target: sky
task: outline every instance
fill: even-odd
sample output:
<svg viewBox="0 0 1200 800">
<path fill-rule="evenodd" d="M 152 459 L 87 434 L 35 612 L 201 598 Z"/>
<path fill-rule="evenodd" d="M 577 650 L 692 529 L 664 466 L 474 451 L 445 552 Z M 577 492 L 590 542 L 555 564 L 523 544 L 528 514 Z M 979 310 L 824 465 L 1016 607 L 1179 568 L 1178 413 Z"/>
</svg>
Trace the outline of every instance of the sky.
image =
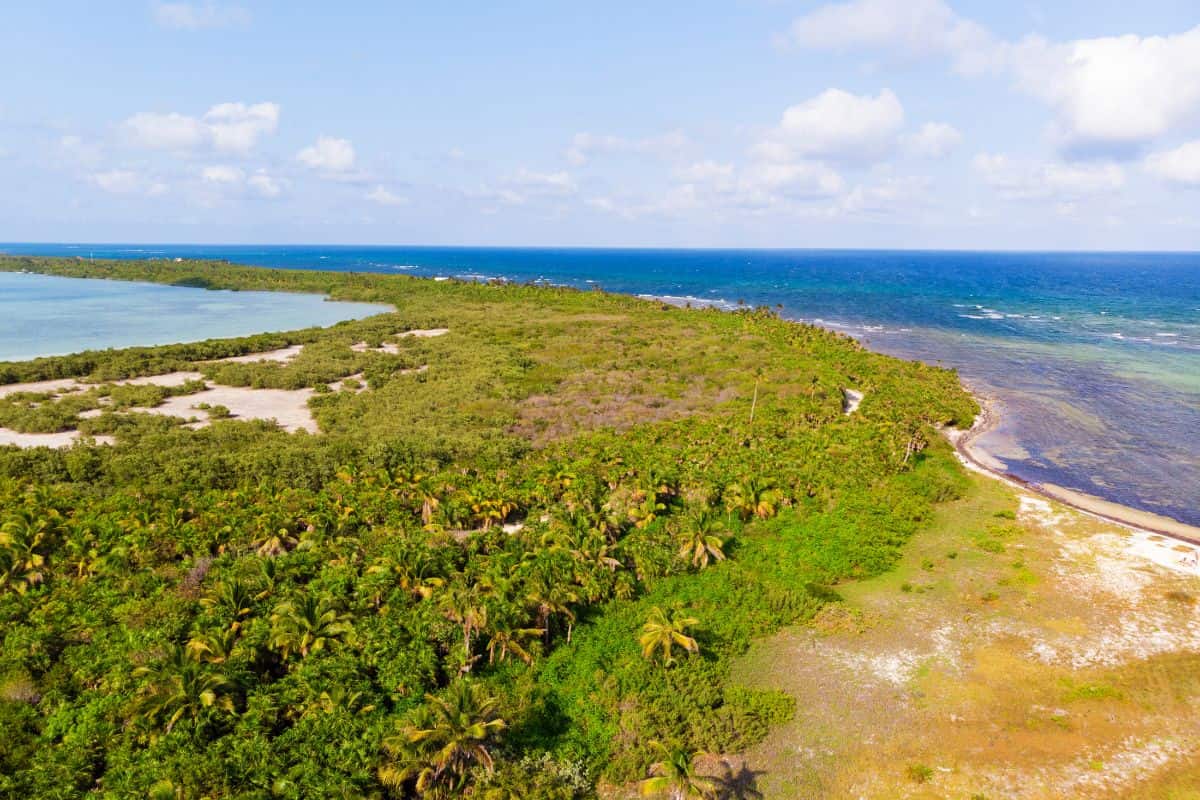
<svg viewBox="0 0 1200 800">
<path fill-rule="evenodd" d="M 1200 5 L 1194 0 L 1013 0 L 854 0 L 834 3 L 743 0 L 676 2 L 284 2 L 59 2 L 9 4 L 0 42 L 0 241 L 376 244 L 547 246 L 1200 250 Z"/>
</svg>

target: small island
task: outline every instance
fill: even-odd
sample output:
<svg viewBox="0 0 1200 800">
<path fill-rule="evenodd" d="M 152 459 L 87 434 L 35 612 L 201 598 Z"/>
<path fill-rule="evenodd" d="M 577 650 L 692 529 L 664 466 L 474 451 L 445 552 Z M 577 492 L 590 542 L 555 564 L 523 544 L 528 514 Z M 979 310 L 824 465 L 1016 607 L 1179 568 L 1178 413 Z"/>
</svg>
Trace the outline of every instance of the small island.
<svg viewBox="0 0 1200 800">
<path fill-rule="evenodd" d="M 1193 577 L 1172 570 L 1184 544 L 1117 528 L 965 470 L 944 431 L 970 428 L 980 409 L 953 371 L 875 354 L 845 335 L 780 319 L 768 309 L 695 309 L 598 291 L 386 275 L 250 268 L 217 262 L 101 261 L 0 257 L 0 270 L 226 289 L 315 293 L 394 309 L 359 320 L 244 337 L 0 363 L 0 429 L 13 435 L 0 450 L 0 796 L 574 798 L 635 796 L 784 797 L 800 785 L 882 798 L 897 785 L 918 789 L 947 770 L 967 797 L 1039 769 L 1052 787 L 1089 751 L 1113 753 L 1159 726 L 1158 754 L 1169 761 L 1196 740 L 1182 696 L 1196 690 Z M 1163 566 L 1149 574 L 1126 556 L 1133 545 Z M 1109 636 L 1110 615 L 1123 615 L 1126 640 Z M 1081 761 L 1077 786 L 1106 773 Z M 816 740 L 825 749 L 808 759 L 792 756 Z"/>
</svg>

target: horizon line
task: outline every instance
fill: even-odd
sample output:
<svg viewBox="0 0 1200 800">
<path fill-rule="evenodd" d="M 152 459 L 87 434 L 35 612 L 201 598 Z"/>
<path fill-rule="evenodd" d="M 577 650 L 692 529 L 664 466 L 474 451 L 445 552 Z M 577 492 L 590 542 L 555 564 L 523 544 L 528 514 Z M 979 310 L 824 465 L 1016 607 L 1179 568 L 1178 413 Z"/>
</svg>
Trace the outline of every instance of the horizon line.
<svg viewBox="0 0 1200 800">
<path fill-rule="evenodd" d="M 417 244 L 274 242 L 233 242 L 211 243 L 189 242 L 83 241 L 0 241 L 0 255 L 32 255 L 2 252 L 5 246 L 40 247 L 111 247 L 115 246 L 221 248 L 245 247 L 282 248 L 345 248 L 451 250 L 570 251 L 615 252 L 769 252 L 922 253 L 1131 255 L 1200 255 L 1200 249 L 1107 249 L 1031 248 L 894 247 L 740 246 L 571 245 Z"/>
</svg>

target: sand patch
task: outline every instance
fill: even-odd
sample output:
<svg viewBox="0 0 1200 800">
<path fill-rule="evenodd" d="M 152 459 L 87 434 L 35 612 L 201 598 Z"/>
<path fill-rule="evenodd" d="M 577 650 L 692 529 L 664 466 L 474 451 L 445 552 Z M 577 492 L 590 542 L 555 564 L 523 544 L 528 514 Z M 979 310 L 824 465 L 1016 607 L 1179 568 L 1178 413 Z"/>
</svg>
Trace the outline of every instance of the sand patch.
<svg viewBox="0 0 1200 800">
<path fill-rule="evenodd" d="M 312 389 L 287 390 L 218 386 L 213 386 L 205 390 L 191 395 L 167 398 L 161 405 L 151 408 L 137 408 L 130 411 L 191 419 L 195 417 L 200 424 L 194 427 L 203 427 L 212 422 L 208 412 L 195 407 L 201 404 L 227 407 L 235 419 L 274 420 L 283 429 L 290 432 L 303 430 L 316 434 L 319 430 L 307 404 L 314 393 Z"/>
<path fill-rule="evenodd" d="M 864 393 L 851 389 L 846 388 L 842 390 L 843 396 L 843 411 L 845 415 L 851 415 L 859 408 L 864 397 Z"/>
<path fill-rule="evenodd" d="M 192 381 L 204 380 L 204 376 L 200 372 L 188 371 L 179 371 L 160 375 L 133 378 L 112 382 L 118 385 L 155 385 L 165 387 L 178 387 Z"/>
<path fill-rule="evenodd" d="M 302 352 L 304 345 L 294 345 L 289 347 L 274 350 L 231 357 L 216 360 L 209 363 L 248 363 L 271 362 L 286 363 L 292 360 Z"/>
<path fill-rule="evenodd" d="M 34 382 L 0 385 L 0 398 L 19 393 L 35 393 L 40 394 L 49 393 L 54 394 L 75 390 L 80 386 L 74 378 L 66 378 Z"/>
<path fill-rule="evenodd" d="M 386 342 L 377 347 L 371 347 L 365 342 L 359 342 L 351 345 L 351 351 L 362 353 L 367 352 L 371 352 L 393 354 L 398 354 L 400 350 L 399 346 L 395 343 L 391 342 Z"/>
<path fill-rule="evenodd" d="M 436 328 L 434 329 L 420 329 L 407 331 L 397 334 L 398 337 L 408 337 L 429 338 L 441 336 L 449 333 L 451 331 L 446 328 Z"/>
<path fill-rule="evenodd" d="M 0 446 L 13 445 L 23 448 L 43 447 L 60 448 L 68 447 L 84 437 L 79 431 L 70 431 L 50 433 L 21 433 L 4 428 L 0 428 Z M 92 438 L 96 444 L 110 445 L 115 444 L 115 437 L 100 435 Z"/>
</svg>

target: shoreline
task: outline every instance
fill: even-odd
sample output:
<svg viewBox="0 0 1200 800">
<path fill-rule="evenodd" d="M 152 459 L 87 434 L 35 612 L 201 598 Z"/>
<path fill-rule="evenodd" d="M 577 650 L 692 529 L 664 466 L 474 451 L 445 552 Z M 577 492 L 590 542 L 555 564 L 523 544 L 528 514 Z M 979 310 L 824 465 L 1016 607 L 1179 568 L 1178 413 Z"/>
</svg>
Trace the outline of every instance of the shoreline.
<svg viewBox="0 0 1200 800">
<path fill-rule="evenodd" d="M 975 445 L 976 439 L 997 427 L 999 417 L 995 400 L 963 382 L 963 388 L 974 397 L 982 410 L 969 429 L 945 428 L 943 432 L 954 446 L 961 461 L 969 468 L 1017 488 L 1057 502 L 1098 519 L 1144 533 L 1165 536 L 1194 545 L 1200 545 L 1200 528 L 1168 517 L 1134 508 L 1064 487 L 1026 480 L 1008 471 L 1006 464 L 987 451 Z M 380 314 L 396 308 L 386 303 L 334 300 L 328 293 L 272 287 L 263 289 L 230 290 L 219 287 L 202 287 L 208 291 L 227 291 L 260 292 L 264 294 L 291 293 L 322 297 L 325 302 L 350 302 L 381 307 Z M 628 294 L 627 296 L 679 305 L 679 297 Z M 134 278 L 114 277 L 116 281 L 159 286 L 173 286 L 158 281 Z M 790 320 L 799 324 L 807 324 L 844 335 L 849 335 L 820 321 Z M 21 273 L 54 277 L 79 278 L 50 271 L 21 269 Z M 298 271 L 293 267 L 266 267 L 230 263 L 235 267 L 293 272 Z M 40 359 L 61 357 L 44 355 L 17 359 L 0 359 L 0 363 L 26 363 Z M 83 280 L 115 280 L 113 275 L 82 277 Z M 0 254 L 0 260 L 23 258 L 13 254 Z M 866 345 L 859 339 L 860 344 L 875 352 L 887 355 Z M 148 346 L 153 348 L 161 345 L 128 345 L 124 347 Z M 40 258 L 65 259 L 64 255 Z M 419 275 L 422 280 L 440 280 Z"/>
<path fill-rule="evenodd" d="M 1146 534 L 1163 536 L 1193 545 L 1200 545 L 1200 528 L 1160 515 L 1127 506 L 1068 488 L 1026 480 L 1008 471 L 1003 463 L 994 456 L 976 445 L 976 440 L 996 427 L 1000 420 L 995 401 L 964 383 L 964 388 L 978 401 L 981 411 L 970 428 L 965 430 L 947 428 L 943 431 L 954 447 L 958 456 L 968 468 L 1021 490 L 1026 491 L 1061 504 L 1094 518 Z"/>
</svg>

